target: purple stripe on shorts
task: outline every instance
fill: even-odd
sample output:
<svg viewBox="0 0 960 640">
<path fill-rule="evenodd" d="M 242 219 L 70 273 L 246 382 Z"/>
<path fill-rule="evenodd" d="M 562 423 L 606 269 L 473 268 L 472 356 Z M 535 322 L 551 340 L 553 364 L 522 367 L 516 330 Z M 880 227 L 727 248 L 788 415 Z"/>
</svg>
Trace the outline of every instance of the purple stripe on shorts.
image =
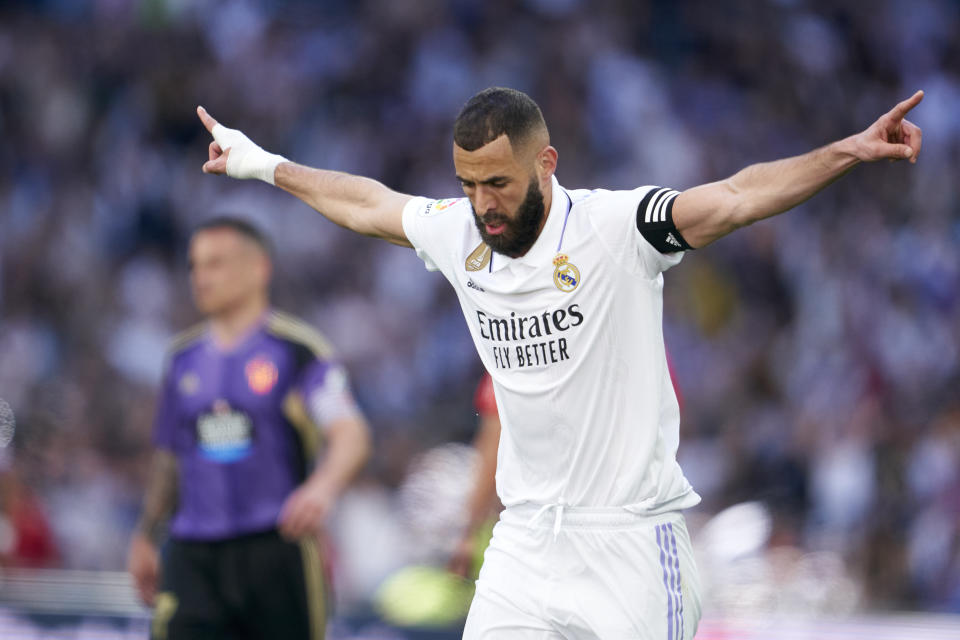
<svg viewBox="0 0 960 640">
<path fill-rule="evenodd" d="M 674 640 L 674 626 L 673 597 L 670 586 L 668 582 L 668 570 L 667 553 L 664 541 L 666 533 L 662 525 L 656 525 L 656 532 L 657 542 L 659 549 L 659 558 L 662 570 L 663 581 L 667 597 L 667 622 L 668 640 Z"/>
<path fill-rule="evenodd" d="M 680 567 L 676 539 L 672 523 L 669 523 L 668 526 L 670 531 L 670 535 L 676 580 L 676 593 L 678 605 L 677 610 L 677 614 L 679 626 L 679 631 L 678 640 L 682 640 L 683 636 L 683 609 L 682 588 L 680 572 Z"/>
<path fill-rule="evenodd" d="M 675 630 L 678 630 L 677 617 L 678 605 L 676 596 L 677 586 L 677 576 L 674 567 L 674 561 L 670 538 L 671 534 L 669 523 L 663 525 L 664 539 L 664 544 L 667 554 L 666 562 L 669 575 L 669 594 L 671 599 L 674 604 L 672 612 L 673 614 L 673 625 Z M 680 640 L 680 635 L 677 640 Z"/>
<path fill-rule="evenodd" d="M 671 596 L 674 602 L 673 614 L 674 618 L 674 628 L 678 629 L 677 618 L 678 606 L 676 594 L 677 590 L 678 577 L 677 577 L 674 564 L 674 557 L 671 545 L 672 532 L 669 523 L 664 525 L 664 542 L 667 552 L 667 565 L 670 576 L 670 590 Z"/>
</svg>

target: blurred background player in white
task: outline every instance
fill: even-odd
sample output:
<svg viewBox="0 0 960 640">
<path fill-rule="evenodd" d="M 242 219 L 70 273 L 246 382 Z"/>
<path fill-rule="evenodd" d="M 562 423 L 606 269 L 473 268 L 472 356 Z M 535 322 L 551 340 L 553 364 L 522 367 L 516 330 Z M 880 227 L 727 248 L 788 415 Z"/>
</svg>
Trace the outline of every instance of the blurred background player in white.
<svg viewBox="0 0 960 640">
<path fill-rule="evenodd" d="M 259 179 L 286 189 L 339 225 L 415 249 L 430 269 L 439 269 L 455 288 L 480 357 L 493 377 L 502 424 L 497 490 L 505 507 L 485 557 L 464 638 L 693 638 L 699 619 L 698 579 L 681 510 L 700 501 L 676 464 L 680 415 L 668 374 L 662 334 L 662 272 L 679 262 L 684 250 L 701 247 L 733 231 L 801 204 L 861 162 L 908 159 L 915 163 L 921 144 L 921 131 L 904 117 L 923 97 L 918 91 L 861 132 L 800 156 L 749 166 L 727 179 L 679 192 L 651 186 L 620 192 L 564 190 L 554 177 L 558 157 L 538 107 L 527 95 L 508 89 L 488 89 L 471 98 L 454 124 L 453 164 L 467 199 L 437 201 L 400 194 L 371 179 L 297 165 L 261 149 L 240 132 L 223 127 L 201 108 L 197 112 L 213 138 L 204 172 Z"/>
<path fill-rule="evenodd" d="M 267 240 L 257 229 L 242 219 L 222 217 L 201 224 L 190 241 L 190 279 L 195 305 L 207 320 L 176 338 L 169 354 L 154 427 L 154 461 L 141 518 L 130 544 L 128 567 L 143 601 L 155 608 L 151 635 L 164 639 L 281 638 L 319 639 L 324 636 L 329 600 L 317 537 L 336 498 L 367 459 L 371 436 L 349 390 L 346 374 L 320 335 L 296 319 L 269 308 L 271 262 Z M 169 520 L 169 538 L 160 559 L 157 552 Z M 325 456 L 316 464 L 321 442 L 325 441 Z"/>
<path fill-rule="evenodd" d="M 473 485 L 468 497 L 467 508 L 467 523 L 451 557 L 448 568 L 457 575 L 474 577 L 479 568 L 477 560 L 482 559 L 481 554 L 489 542 L 490 526 L 502 506 L 497 498 L 495 474 L 497 465 L 497 454 L 501 430 L 492 379 L 488 373 L 482 377 L 475 394 L 474 403 L 479 420 L 478 429 L 473 441 L 473 447 L 477 456 Z"/>
</svg>

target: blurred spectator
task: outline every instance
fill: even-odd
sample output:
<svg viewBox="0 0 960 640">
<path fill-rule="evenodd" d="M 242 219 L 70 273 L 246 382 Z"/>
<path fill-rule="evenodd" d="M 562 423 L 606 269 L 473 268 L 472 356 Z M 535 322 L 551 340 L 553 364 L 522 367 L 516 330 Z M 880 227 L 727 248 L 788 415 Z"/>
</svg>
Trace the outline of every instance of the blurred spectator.
<svg viewBox="0 0 960 640">
<path fill-rule="evenodd" d="M 42 505 L 30 489 L 24 485 L 5 461 L 0 458 L 0 567 L 31 567 L 38 568 L 55 566 L 59 559 L 57 548 L 52 531 Z"/>
</svg>

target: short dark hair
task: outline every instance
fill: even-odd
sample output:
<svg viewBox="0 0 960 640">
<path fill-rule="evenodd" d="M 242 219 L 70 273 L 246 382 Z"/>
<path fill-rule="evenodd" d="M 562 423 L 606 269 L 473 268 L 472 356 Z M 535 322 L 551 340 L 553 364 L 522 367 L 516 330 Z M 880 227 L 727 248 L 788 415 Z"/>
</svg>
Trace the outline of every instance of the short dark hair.
<svg viewBox="0 0 960 640">
<path fill-rule="evenodd" d="M 228 229 L 237 233 L 250 240 L 260 247 L 267 256 L 272 256 L 273 251 L 271 242 L 257 227 L 250 222 L 241 218 L 230 216 L 219 216 L 204 221 L 195 227 L 192 235 L 205 231 L 220 229 Z"/>
<path fill-rule="evenodd" d="M 547 128 L 541 111 L 536 102 L 523 92 L 514 89 L 499 87 L 492 87 L 479 92 L 470 99 L 459 113 L 454 124 L 454 143 L 465 151 L 474 151 L 505 134 L 514 146 L 523 142 L 538 128 Z"/>
</svg>

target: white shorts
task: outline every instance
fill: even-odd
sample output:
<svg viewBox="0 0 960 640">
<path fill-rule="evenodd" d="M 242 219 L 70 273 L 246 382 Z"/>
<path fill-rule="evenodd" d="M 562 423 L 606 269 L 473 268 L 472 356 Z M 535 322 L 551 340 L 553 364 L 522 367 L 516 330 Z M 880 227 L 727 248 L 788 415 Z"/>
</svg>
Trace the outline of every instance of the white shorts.
<svg viewBox="0 0 960 640">
<path fill-rule="evenodd" d="M 557 519 L 557 506 L 538 509 L 524 505 L 503 511 L 486 553 L 463 636 L 464 640 L 588 640 L 692 640 L 700 618 L 700 584 L 684 519 L 678 511 L 648 517 L 617 509 L 564 508 Z"/>
</svg>

